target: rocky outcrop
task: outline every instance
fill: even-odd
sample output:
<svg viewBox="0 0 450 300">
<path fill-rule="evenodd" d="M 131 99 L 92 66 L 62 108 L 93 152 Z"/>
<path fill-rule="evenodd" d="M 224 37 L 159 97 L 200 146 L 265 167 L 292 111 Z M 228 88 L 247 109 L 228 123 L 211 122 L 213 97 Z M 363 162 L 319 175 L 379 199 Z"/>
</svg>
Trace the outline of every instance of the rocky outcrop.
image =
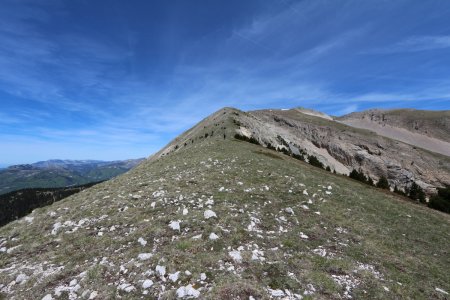
<svg viewBox="0 0 450 300">
<path fill-rule="evenodd" d="M 265 147 L 273 148 L 306 157 L 313 155 L 326 167 L 341 174 L 348 174 L 354 169 L 361 170 L 376 182 L 382 176 L 387 177 L 391 188 L 405 189 L 415 182 L 429 193 L 435 192 L 435 188 L 450 184 L 450 157 L 428 151 L 412 145 L 379 135 L 372 131 L 352 127 L 324 117 L 306 113 L 299 109 L 285 110 L 263 110 L 244 112 L 231 108 L 224 108 L 205 119 L 196 126 L 187 131 L 149 159 L 156 159 L 210 138 L 228 139 L 234 137 L 236 133 Z"/>
<path fill-rule="evenodd" d="M 408 144 L 378 135 L 372 131 L 358 129 L 333 121 L 305 114 L 298 110 L 261 110 L 248 113 L 249 117 L 245 115 L 239 120 L 241 124 L 239 131 L 252 132 L 252 136 L 260 141 L 262 145 L 266 146 L 270 143 L 273 147 L 286 147 L 285 143 L 292 145 L 307 154 L 316 156 L 325 165 L 339 173 L 347 174 L 353 169 L 361 170 L 376 182 L 381 176 L 386 176 L 392 188 L 396 186 L 401 189 L 409 187 L 413 181 L 417 183 L 429 193 L 434 192 L 435 188 L 450 184 L 450 158 L 445 156 L 430 152 Z"/>
<path fill-rule="evenodd" d="M 401 110 L 374 110 L 376 109 L 351 114 L 335 119 L 338 121 L 350 126 L 370 130 L 375 132 L 380 135 L 401 141 L 427 150 L 445 155 L 450 157 L 450 111 L 429 111 L 405 109 Z"/>
</svg>

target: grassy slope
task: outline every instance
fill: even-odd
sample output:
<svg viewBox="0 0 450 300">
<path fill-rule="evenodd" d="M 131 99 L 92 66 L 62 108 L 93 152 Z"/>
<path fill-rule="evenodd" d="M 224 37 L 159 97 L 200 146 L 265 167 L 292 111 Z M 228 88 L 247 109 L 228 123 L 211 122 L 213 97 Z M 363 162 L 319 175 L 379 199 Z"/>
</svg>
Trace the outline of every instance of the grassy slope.
<svg viewBox="0 0 450 300">
<path fill-rule="evenodd" d="M 142 295 L 142 280 L 151 279 L 155 283 L 148 291 L 152 298 L 158 295 L 171 299 L 178 287 L 190 283 L 200 290 L 202 297 L 217 299 L 226 295 L 262 298 L 268 297 L 266 287 L 283 288 L 302 294 L 313 286 L 316 291 L 308 297 L 317 299 L 344 297 L 346 284 L 339 285 L 332 276 L 337 276 L 343 281 L 358 283 L 350 292 L 357 299 L 381 299 L 410 298 L 417 299 L 444 298 L 443 294 L 435 291 L 436 286 L 449 292 L 448 270 L 450 266 L 450 216 L 405 201 L 340 176 L 336 176 L 274 152 L 240 141 L 218 141 L 208 140 L 153 162 L 146 162 L 130 172 L 45 208 L 36 210 L 31 226 L 25 221 L 13 222 L 0 229 L 0 237 L 17 236 L 2 243 L 7 249 L 22 244 L 9 254 L 0 252 L 0 284 L 9 284 L 20 272 L 32 276 L 27 282 L 11 289 L 18 298 L 38 298 L 77 278 L 81 287 L 78 293 L 98 291 L 102 299 L 121 295 L 126 299 L 135 299 Z M 64 232 L 77 226 L 70 225 L 51 235 L 53 224 L 70 220 L 76 223 L 83 218 L 90 219 L 72 234 Z M 157 265 L 165 266 L 168 273 L 181 271 L 179 281 L 173 283 L 152 273 Z M 212 209 L 218 217 L 206 221 L 203 216 L 207 199 L 214 199 Z M 228 252 L 243 245 L 242 263 L 234 262 Z M 265 261 L 251 260 L 255 245 L 264 252 Z M 116 290 L 120 283 L 131 283 L 137 289 L 129 293 Z M 44 270 L 64 265 L 64 270 L 45 276 L 38 270 L 41 266 Z M 167 226 L 171 220 L 181 220 L 181 232 L 174 231 Z M 257 232 L 247 230 L 252 217 L 258 219 Z M 144 252 L 153 253 L 153 258 L 139 262 L 137 255 Z M 221 238 L 213 242 L 207 239 L 212 231 Z M 323 257 L 315 253 L 320 246 L 328 253 Z M 149 243 L 145 246 L 140 245 L 137 241 L 141 236 Z M 198 279 L 203 271 L 208 278 L 202 282 Z M 331 194 L 325 194 L 325 187 L 332 185 Z M 16 264 L 15 272 L 3 270 Z M 182 207 L 188 209 L 188 215 L 182 215 Z M 294 216 L 284 210 L 292 207 Z M 191 238 L 202 233 L 200 241 Z M 369 270 L 361 270 L 361 264 L 366 264 Z M 152 194 L 163 189 L 164 195 Z M 302 240 L 300 232 L 310 237 Z M 130 194 L 142 196 L 135 200 Z M 55 216 L 49 217 L 50 211 L 56 212 Z M 26 264 L 29 269 L 16 267 Z M 193 275 L 183 274 L 188 269 Z M 305 210 L 301 205 L 306 205 L 311 209 Z"/>
</svg>

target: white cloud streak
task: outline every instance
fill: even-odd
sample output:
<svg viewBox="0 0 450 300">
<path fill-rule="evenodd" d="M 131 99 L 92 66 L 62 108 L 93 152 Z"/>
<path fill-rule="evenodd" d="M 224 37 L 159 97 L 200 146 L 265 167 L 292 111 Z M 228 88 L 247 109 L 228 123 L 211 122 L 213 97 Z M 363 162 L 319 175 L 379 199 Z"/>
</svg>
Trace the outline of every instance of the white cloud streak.
<svg viewBox="0 0 450 300">
<path fill-rule="evenodd" d="M 440 50 L 450 48 L 450 35 L 442 35 L 440 36 L 414 36 L 403 40 L 399 42 L 392 45 L 371 50 L 365 52 L 363 53 L 370 54 L 393 54 L 397 53 L 418 52 L 436 50 Z"/>
</svg>

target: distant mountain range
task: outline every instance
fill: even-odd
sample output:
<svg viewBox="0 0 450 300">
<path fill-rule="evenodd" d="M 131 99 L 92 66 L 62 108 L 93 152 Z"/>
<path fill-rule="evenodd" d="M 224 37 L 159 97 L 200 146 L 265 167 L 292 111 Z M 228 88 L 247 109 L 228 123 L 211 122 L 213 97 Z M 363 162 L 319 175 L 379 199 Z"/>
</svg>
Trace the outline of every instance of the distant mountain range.
<svg viewBox="0 0 450 300">
<path fill-rule="evenodd" d="M 2 194 L 21 189 L 28 188 L 53 188 L 79 185 L 106 180 L 126 172 L 145 159 L 129 159 L 131 160 L 115 161 L 79 160 L 52 160 L 42 161 L 31 164 L 23 164 L 10 166 L 0 170 L 0 194 Z"/>
</svg>

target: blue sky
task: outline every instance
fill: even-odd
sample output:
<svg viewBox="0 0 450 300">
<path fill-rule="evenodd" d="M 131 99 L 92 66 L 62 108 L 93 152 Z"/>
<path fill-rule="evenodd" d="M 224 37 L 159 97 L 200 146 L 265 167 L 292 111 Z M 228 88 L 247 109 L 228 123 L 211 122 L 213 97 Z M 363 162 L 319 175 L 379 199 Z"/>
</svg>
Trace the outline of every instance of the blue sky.
<svg viewBox="0 0 450 300">
<path fill-rule="evenodd" d="M 203 1 L 89 0 L 59 1 L 3 0 L 0 12 L 0 165 L 25 163 L 54 158 L 107 160 L 145 157 L 156 151 L 177 135 L 221 107 L 231 106 L 243 109 L 307 107 L 338 115 L 374 107 L 384 108 L 403 107 L 444 110 L 450 109 L 450 4 L 448 0 L 414 1 L 357 0 L 353 1 L 316 0 L 308 1 L 275 0 Z"/>
</svg>

